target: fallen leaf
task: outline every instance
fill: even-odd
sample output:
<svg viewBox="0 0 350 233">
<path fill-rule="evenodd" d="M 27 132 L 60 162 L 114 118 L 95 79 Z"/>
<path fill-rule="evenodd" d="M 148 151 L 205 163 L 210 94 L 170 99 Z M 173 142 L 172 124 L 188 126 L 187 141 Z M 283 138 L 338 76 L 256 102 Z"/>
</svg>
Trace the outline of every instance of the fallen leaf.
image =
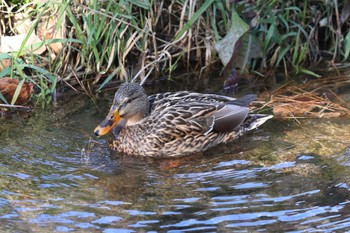
<svg viewBox="0 0 350 233">
<path fill-rule="evenodd" d="M 38 37 L 43 41 L 48 40 L 55 38 L 58 38 L 56 34 L 55 36 L 56 30 L 57 17 L 51 17 L 38 24 L 38 28 L 37 29 L 38 33 Z M 50 43 L 48 46 L 56 53 L 54 54 L 58 54 L 59 52 L 63 47 L 62 43 Z"/>
<path fill-rule="evenodd" d="M 1 71 L 6 68 L 10 66 L 11 66 L 11 59 L 2 59 L 4 60 L 0 60 L 0 71 Z"/>
<path fill-rule="evenodd" d="M 15 30 L 18 32 L 15 34 L 28 34 L 31 29 L 32 28 L 34 23 L 33 22 L 29 14 L 30 11 L 28 10 L 29 11 L 15 13 L 14 18 L 14 22 Z"/>
<path fill-rule="evenodd" d="M 20 82 L 20 80 L 6 77 L 7 78 L 1 78 L 0 81 L 0 91 L 1 93 L 7 101 L 9 103 L 10 103 L 18 86 Z M 33 83 L 24 83 L 21 89 L 17 99 L 15 103 L 17 105 L 22 105 L 26 103 L 29 99 L 33 91 L 34 85 Z M 0 99 L 0 103 L 4 103 L 1 101 Z"/>
<path fill-rule="evenodd" d="M 21 54 L 29 53 L 38 54 L 42 54 L 46 49 L 42 42 L 38 36 L 34 34 L 30 35 L 28 39 L 26 34 L 19 34 L 21 35 L 11 36 L 1 36 L 0 39 L 0 52 L 2 53 L 6 53 L 10 52 L 19 51 L 23 42 L 26 41 L 26 43 L 22 51 L 21 50 Z"/>
</svg>

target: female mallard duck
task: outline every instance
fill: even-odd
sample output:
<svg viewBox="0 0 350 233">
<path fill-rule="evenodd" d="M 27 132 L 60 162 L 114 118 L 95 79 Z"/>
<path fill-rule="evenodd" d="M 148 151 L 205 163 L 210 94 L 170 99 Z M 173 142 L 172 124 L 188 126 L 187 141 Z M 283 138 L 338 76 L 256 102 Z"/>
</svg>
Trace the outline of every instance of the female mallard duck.
<svg viewBox="0 0 350 233">
<path fill-rule="evenodd" d="M 253 114 L 249 114 L 249 109 L 247 106 L 255 99 L 256 95 L 248 95 L 238 99 L 219 95 L 194 93 L 185 91 L 161 93 L 147 97 L 144 90 L 140 85 L 133 83 L 123 83 L 115 94 L 114 100 L 109 113 L 106 118 L 94 131 L 95 135 L 100 136 L 112 131 L 112 137 L 109 145 L 112 149 L 125 154 L 132 155 L 156 157 L 178 157 L 209 149 L 221 143 L 232 141 L 244 133 L 256 128 L 272 117 L 271 115 Z"/>
</svg>

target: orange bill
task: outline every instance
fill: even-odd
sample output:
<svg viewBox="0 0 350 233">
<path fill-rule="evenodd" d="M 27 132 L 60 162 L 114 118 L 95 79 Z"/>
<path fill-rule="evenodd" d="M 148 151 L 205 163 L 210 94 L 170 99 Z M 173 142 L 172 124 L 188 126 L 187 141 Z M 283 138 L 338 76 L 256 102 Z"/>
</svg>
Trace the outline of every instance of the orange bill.
<svg viewBox="0 0 350 233">
<path fill-rule="evenodd" d="M 105 120 L 104 120 L 95 128 L 94 133 L 97 136 L 101 136 L 106 134 L 110 132 L 117 124 L 121 118 L 117 110 L 113 111 L 115 112 L 110 112 L 106 118 Z"/>
</svg>

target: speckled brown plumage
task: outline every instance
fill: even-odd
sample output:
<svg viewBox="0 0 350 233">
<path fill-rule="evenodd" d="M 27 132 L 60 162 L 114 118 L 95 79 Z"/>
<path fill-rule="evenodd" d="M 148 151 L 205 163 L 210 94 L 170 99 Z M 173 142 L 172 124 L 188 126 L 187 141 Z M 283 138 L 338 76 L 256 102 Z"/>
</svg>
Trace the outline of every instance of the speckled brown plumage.
<svg viewBox="0 0 350 233">
<path fill-rule="evenodd" d="M 231 141 L 246 132 L 255 128 L 268 120 L 271 116 L 258 114 L 254 115 L 250 114 L 247 106 L 254 98 L 254 96 L 247 96 L 237 100 L 233 98 L 219 95 L 194 93 L 185 91 L 179 92 L 155 94 L 145 98 L 144 90 L 137 84 L 124 83 L 116 93 L 111 111 L 104 124 L 111 121 L 113 114 L 118 113 L 122 119 L 117 126 L 113 128 L 109 144 L 110 147 L 118 152 L 130 155 L 157 157 L 179 157 L 206 150 L 219 144 Z M 99 130 L 95 130 L 95 134 L 99 135 Z M 136 111 L 139 109 L 145 109 L 141 111 Z M 132 116 L 128 112 L 133 112 Z"/>
</svg>

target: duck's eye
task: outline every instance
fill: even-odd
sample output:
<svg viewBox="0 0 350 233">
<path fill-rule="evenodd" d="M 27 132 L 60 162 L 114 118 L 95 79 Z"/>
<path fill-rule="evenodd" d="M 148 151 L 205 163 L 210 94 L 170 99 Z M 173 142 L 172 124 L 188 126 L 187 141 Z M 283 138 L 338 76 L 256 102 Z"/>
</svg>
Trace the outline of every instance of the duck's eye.
<svg viewBox="0 0 350 233">
<path fill-rule="evenodd" d="M 124 107 L 132 101 L 132 99 L 124 99 L 120 106 L 123 107 Z"/>
</svg>

